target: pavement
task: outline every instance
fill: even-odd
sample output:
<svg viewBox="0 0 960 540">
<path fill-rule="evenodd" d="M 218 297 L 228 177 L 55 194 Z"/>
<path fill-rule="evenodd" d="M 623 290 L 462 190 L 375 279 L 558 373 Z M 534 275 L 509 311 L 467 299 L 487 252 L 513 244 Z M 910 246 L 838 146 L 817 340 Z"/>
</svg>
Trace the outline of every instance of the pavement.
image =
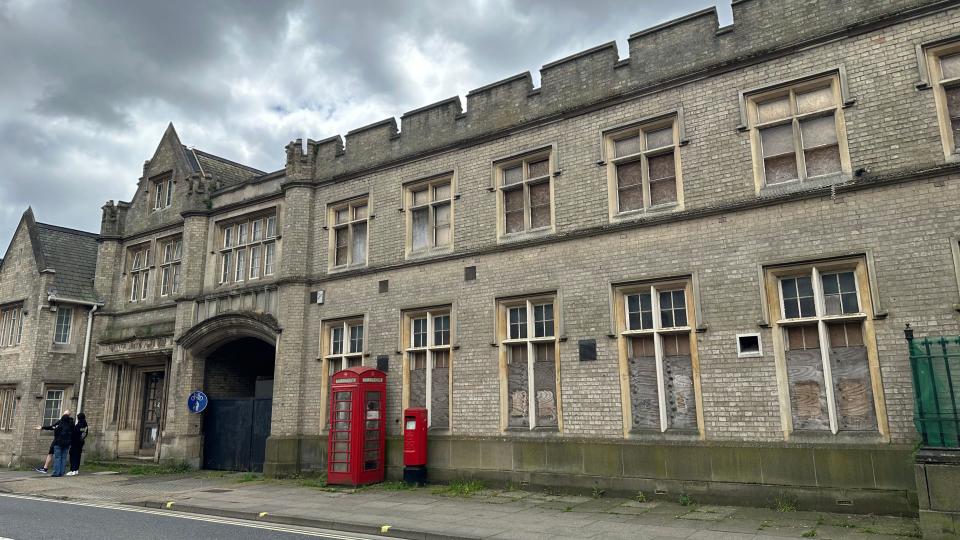
<svg viewBox="0 0 960 540">
<path fill-rule="evenodd" d="M 639 494 L 633 499 L 606 497 L 602 492 L 575 494 L 515 489 L 488 489 L 475 482 L 413 488 L 394 482 L 356 489 L 325 486 L 321 478 L 274 480 L 252 474 L 207 472 L 166 475 L 135 475 L 102 471 L 75 477 L 51 478 L 29 471 L 0 469 L 0 492 L 74 501 L 90 501 L 198 515 L 244 519 L 257 522 L 311 527 L 387 537 L 427 539 L 458 538 L 550 538 L 740 540 L 769 540 L 787 538 L 811 538 L 841 540 L 919 537 L 918 520 L 911 518 L 796 511 L 789 501 L 778 501 L 778 509 L 701 505 L 689 499 L 678 501 L 651 499 Z"/>
<path fill-rule="evenodd" d="M 22 540 L 60 538 L 75 540 L 124 540 L 134 537 L 140 540 L 179 538 L 193 538 L 235 540 L 256 540 L 268 537 L 279 540 L 305 540 L 319 537 L 342 540 L 374 540 L 382 537 L 307 528 L 211 517 L 160 510 L 151 510 L 138 507 L 54 500 L 27 496 L 0 494 L 0 536 L 5 540 Z"/>
</svg>

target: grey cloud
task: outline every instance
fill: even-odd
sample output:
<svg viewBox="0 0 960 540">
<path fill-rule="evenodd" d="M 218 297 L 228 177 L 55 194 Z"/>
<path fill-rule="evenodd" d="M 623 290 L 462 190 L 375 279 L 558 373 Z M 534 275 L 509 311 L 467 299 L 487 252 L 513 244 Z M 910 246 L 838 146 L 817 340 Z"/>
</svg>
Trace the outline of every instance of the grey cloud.
<svg viewBox="0 0 960 540">
<path fill-rule="evenodd" d="M 644 1 L 560 0 L 545 2 L 496 0 L 399 2 L 355 0 L 351 2 L 261 1 L 39 1 L 0 0 L 0 164 L 0 251 L 4 250 L 23 209 L 32 204 L 39 220 L 90 230 L 98 228 L 99 208 L 105 199 L 127 199 L 132 194 L 144 160 L 150 156 L 168 121 L 173 121 L 185 143 L 267 170 L 281 168 L 285 142 L 301 136 L 326 137 L 528 70 L 591 46 L 615 39 L 622 44 L 630 33 L 710 5 L 707 0 Z M 410 43 L 421 57 L 421 66 L 399 52 Z"/>
</svg>

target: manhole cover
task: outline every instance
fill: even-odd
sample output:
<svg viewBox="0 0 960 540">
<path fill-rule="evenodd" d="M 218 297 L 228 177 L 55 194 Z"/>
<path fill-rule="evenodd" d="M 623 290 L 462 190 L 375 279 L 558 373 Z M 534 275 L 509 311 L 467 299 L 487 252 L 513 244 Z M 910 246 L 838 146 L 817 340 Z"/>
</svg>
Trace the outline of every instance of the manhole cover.
<svg viewBox="0 0 960 540">
<path fill-rule="evenodd" d="M 216 488 L 212 489 L 202 490 L 202 492 L 213 493 L 225 493 L 233 491 L 234 490 L 229 489 L 225 489 Z"/>
</svg>

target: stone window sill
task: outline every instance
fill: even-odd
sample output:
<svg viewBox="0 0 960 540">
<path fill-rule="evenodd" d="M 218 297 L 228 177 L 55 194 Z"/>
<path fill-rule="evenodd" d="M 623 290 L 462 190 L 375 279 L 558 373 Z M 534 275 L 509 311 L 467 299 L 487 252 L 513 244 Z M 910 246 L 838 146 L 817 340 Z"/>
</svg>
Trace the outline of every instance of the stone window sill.
<svg viewBox="0 0 960 540">
<path fill-rule="evenodd" d="M 804 443 L 825 443 L 838 445 L 851 444 L 864 444 L 885 443 L 884 438 L 876 431 L 864 431 L 860 432 L 848 431 L 841 431 L 836 434 L 829 432 L 796 430 L 792 432 L 789 437 L 789 442 Z"/>
<path fill-rule="evenodd" d="M 832 174 L 805 180 L 796 180 L 780 184 L 766 185 L 761 188 L 758 193 L 758 197 L 768 197 L 791 193 L 801 192 L 820 187 L 828 186 L 836 184 L 841 184 L 851 179 L 843 173 Z"/>
<path fill-rule="evenodd" d="M 645 429 L 634 429 L 629 432 L 627 440 L 646 441 L 693 441 L 700 440 L 700 434 L 698 430 L 694 429 L 670 429 L 663 433 L 658 429 L 649 430 Z"/>
<path fill-rule="evenodd" d="M 522 438 L 530 438 L 534 439 L 541 438 L 548 438 L 560 436 L 561 434 L 560 430 L 555 427 L 540 427 L 531 429 L 519 427 L 509 427 L 504 430 L 504 434 L 511 437 Z"/>
<path fill-rule="evenodd" d="M 627 222 L 637 220 L 641 220 L 645 218 L 667 214 L 681 210 L 683 208 L 677 203 L 667 203 L 645 209 L 630 210 L 613 215 L 611 221 L 612 223 L 621 222 Z"/>
<path fill-rule="evenodd" d="M 434 257 L 451 254 L 454 250 L 452 245 L 450 246 L 419 250 L 408 253 L 406 257 L 409 260 L 422 260 Z"/>
<path fill-rule="evenodd" d="M 367 268 L 366 262 L 361 264 L 356 264 L 346 265 L 334 267 L 329 268 L 328 273 L 331 274 L 344 273 L 357 270 Z"/>
<path fill-rule="evenodd" d="M 509 233 L 501 235 L 498 239 L 499 243 L 504 244 L 540 238 L 556 234 L 553 227 L 538 229 L 514 233 Z"/>
</svg>

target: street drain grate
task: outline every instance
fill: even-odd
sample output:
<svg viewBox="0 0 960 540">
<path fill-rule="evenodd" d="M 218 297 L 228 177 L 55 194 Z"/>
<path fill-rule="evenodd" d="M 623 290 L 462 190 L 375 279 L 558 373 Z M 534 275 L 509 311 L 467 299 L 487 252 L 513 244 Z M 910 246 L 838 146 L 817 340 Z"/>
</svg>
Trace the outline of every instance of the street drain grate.
<svg viewBox="0 0 960 540">
<path fill-rule="evenodd" d="M 202 492 L 211 493 L 226 493 L 231 492 L 234 490 L 228 489 L 213 488 L 213 489 L 202 490 Z"/>
</svg>

